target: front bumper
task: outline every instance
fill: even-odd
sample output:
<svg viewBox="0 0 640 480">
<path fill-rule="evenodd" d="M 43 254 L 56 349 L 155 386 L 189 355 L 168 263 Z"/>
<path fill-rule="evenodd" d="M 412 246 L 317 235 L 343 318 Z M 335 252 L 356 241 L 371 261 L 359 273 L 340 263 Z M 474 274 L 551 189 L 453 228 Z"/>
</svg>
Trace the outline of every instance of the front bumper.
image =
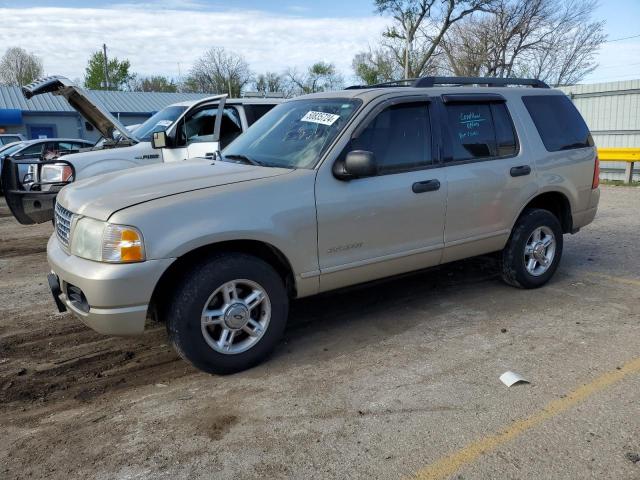
<svg viewBox="0 0 640 480">
<path fill-rule="evenodd" d="M 135 335 L 143 332 L 150 300 L 154 290 L 161 276 L 175 259 L 148 260 L 144 262 L 128 264 L 111 264 L 91 261 L 67 254 L 61 247 L 54 233 L 49 240 L 47 250 L 49 265 L 59 284 L 59 291 L 55 289 L 50 280 L 52 291 L 61 303 L 85 324 L 97 332 L 110 335 Z"/>
</svg>

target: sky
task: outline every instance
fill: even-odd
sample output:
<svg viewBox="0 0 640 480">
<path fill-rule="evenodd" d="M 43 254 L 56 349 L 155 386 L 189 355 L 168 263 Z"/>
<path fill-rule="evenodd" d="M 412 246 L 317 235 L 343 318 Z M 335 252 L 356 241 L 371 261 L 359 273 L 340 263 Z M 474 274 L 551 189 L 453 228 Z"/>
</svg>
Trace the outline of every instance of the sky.
<svg viewBox="0 0 640 480">
<path fill-rule="evenodd" d="M 319 60 L 334 63 L 348 83 L 354 80 L 351 62 L 354 54 L 376 45 L 382 31 L 390 20 L 375 13 L 372 0 L 225 0 L 160 0 L 154 1 L 112 0 L 108 3 L 89 0 L 32 0 L 0 1 L 0 46 L 21 46 L 43 58 L 45 75 L 58 74 L 74 79 L 82 78 L 88 57 L 106 42 L 109 56 L 129 59 L 134 72 L 143 75 L 160 74 L 175 78 L 186 75 L 192 64 L 210 47 L 221 47 L 242 54 L 256 73 L 268 71 L 280 72 L 289 66 L 302 70 Z M 640 0 L 602 0 L 593 15 L 595 20 L 605 20 L 608 39 L 598 54 L 599 66 L 582 83 L 636 79 L 640 79 Z"/>
</svg>

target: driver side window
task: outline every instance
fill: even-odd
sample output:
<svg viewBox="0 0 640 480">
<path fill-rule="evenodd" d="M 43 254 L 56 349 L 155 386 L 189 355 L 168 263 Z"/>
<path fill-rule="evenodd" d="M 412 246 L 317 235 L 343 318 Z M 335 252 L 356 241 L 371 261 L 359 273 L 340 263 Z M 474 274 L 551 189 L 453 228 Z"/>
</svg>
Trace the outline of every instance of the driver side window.
<svg viewBox="0 0 640 480">
<path fill-rule="evenodd" d="M 195 143 L 214 142 L 215 138 L 215 126 L 218 106 L 214 105 L 195 112 L 181 122 L 177 129 L 177 137 L 176 146 L 184 146 Z M 242 127 L 238 111 L 234 108 L 225 106 L 221 120 L 219 141 L 221 149 L 242 133 Z"/>
<path fill-rule="evenodd" d="M 359 136 L 351 141 L 350 150 L 363 150 L 373 152 L 377 163 L 379 174 L 391 174 L 420 169 L 432 164 L 431 145 L 431 130 L 427 102 L 413 102 L 390 106 L 381 112 L 373 119 Z"/>
<path fill-rule="evenodd" d="M 182 120 L 177 130 L 177 146 L 185 146 L 191 143 L 202 142 L 212 142 L 214 139 L 215 120 L 217 111 L 217 105 L 197 111 L 187 118 Z"/>
</svg>

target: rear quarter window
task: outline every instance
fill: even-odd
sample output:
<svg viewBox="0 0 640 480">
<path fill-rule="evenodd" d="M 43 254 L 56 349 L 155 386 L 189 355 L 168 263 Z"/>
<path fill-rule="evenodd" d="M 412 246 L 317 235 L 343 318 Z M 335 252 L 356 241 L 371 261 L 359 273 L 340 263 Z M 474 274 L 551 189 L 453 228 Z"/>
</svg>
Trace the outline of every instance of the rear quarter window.
<svg viewBox="0 0 640 480">
<path fill-rule="evenodd" d="M 595 146 L 586 124 L 578 111 L 569 98 L 563 95 L 537 95 L 535 96 L 523 96 L 522 99 L 533 121 L 547 151 L 551 152 Z"/>
</svg>

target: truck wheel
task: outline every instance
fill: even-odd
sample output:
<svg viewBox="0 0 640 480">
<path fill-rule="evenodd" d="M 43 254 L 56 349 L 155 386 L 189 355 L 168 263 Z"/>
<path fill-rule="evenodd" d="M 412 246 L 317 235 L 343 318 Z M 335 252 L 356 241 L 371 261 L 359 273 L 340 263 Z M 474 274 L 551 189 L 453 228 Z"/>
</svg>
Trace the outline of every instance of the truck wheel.
<svg viewBox="0 0 640 480">
<path fill-rule="evenodd" d="M 260 362 L 272 351 L 283 334 L 288 314 L 288 297 L 282 278 L 269 264 L 256 257 L 244 254 L 216 254 L 189 272 L 179 284 L 171 300 L 167 314 L 167 328 L 170 340 L 181 357 L 190 362 L 197 368 L 209 373 L 228 374 L 250 368 Z"/>
<path fill-rule="evenodd" d="M 534 288 L 541 287 L 549 281 L 557 269 L 562 254 L 563 244 L 562 230 L 558 219 L 549 211 L 542 209 L 533 209 L 525 212 L 517 221 L 510 238 L 500 257 L 500 263 L 502 279 L 508 284 L 520 288 Z"/>
</svg>

